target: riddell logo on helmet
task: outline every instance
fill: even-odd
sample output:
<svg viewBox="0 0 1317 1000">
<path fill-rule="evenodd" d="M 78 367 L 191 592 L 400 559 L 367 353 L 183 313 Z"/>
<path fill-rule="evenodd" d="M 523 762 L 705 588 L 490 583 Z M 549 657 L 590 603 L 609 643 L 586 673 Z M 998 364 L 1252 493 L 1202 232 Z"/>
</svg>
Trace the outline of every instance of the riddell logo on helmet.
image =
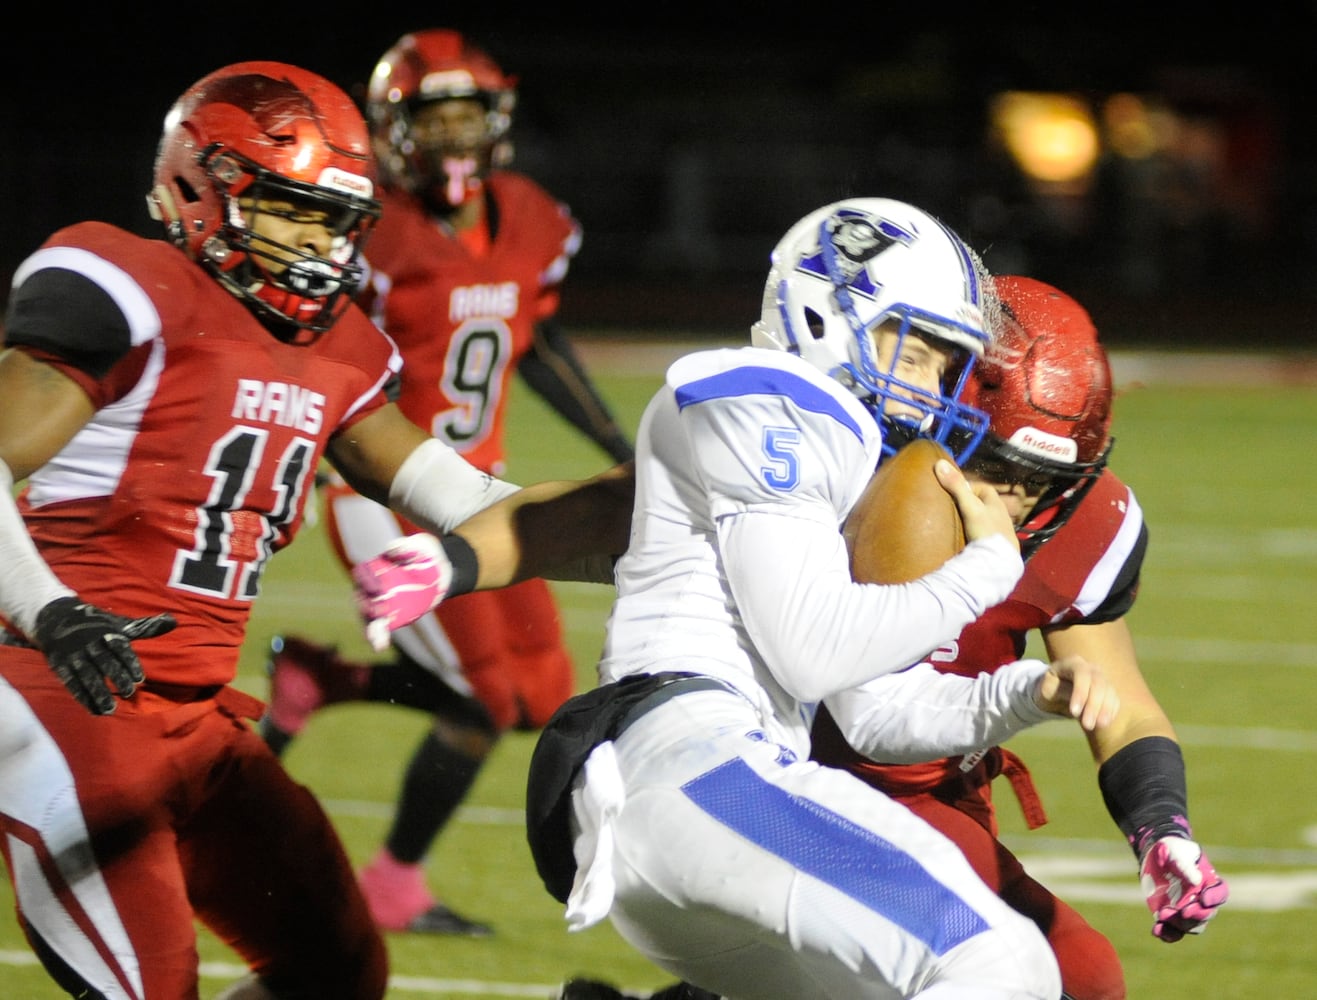
<svg viewBox="0 0 1317 1000">
<path fill-rule="evenodd" d="M 1072 463 L 1076 461 L 1078 456 L 1077 444 L 1071 439 L 1047 433 L 1032 427 L 1023 427 L 1016 430 L 1009 438 L 1009 443 L 1022 451 L 1045 457 L 1049 459 Z"/>
<path fill-rule="evenodd" d="M 369 178 L 344 171 L 336 167 L 327 167 L 321 172 L 317 183 L 321 186 L 348 193 L 359 197 L 368 198 L 373 197 L 373 185 Z"/>
<path fill-rule="evenodd" d="M 422 97 L 433 98 L 440 96 L 452 97 L 474 95 L 478 90 L 474 77 L 467 68 L 458 68 L 440 70 L 426 74 L 420 83 L 419 90 Z"/>
</svg>

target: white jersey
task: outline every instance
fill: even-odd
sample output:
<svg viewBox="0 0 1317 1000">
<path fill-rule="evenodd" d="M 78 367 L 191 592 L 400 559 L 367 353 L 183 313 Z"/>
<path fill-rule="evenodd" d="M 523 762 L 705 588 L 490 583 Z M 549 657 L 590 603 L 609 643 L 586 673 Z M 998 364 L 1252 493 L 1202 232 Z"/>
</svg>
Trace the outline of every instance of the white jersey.
<svg viewBox="0 0 1317 1000">
<path fill-rule="evenodd" d="M 810 722 L 822 699 L 845 726 L 916 752 L 956 732 L 964 740 L 984 740 L 1024 721 L 1006 705 L 1031 705 L 1028 689 L 1042 664 L 1006 672 L 996 688 L 911 665 L 1009 593 L 1023 566 L 1009 541 L 974 542 L 939 571 L 909 585 L 854 584 L 840 527 L 877 466 L 881 431 L 873 416 L 838 384 L 792 355 L 750 347 L 697 353 L 675 363 L 640 423 L 637 454 L 637 496 L 629 550 L 617 567 L 619 595 L 609 621 L 600 681 L 677 671 L 705 675 L 659 687 L 627 709 L 619 684 L 601 702 L 556 716 L 543 733 L 531 770 L 537 790 L 569 774 L 572 877 L 565 916 L 573 930 L 607 919 L 632 946 L 672 974 L 734 1000 L 777 1000 L 782 997 L 872 1000 L 949 997 L 979 1000 L 1053 1000 L 1061 991 L 1055 960 L 1038 926 L 1012 909 L 979 879 L 954 843 L 854 775 L 808 760 Z M 571 731 L 600 718 L 619 720 L 579 763 Z M 552 837 L 553 806 L 533 828 Z M 936 709 L 954 691 L 959 711 Z"/>
<path fill-rule="evenodd" d="M 880 457 L 881 430 L 871 413 L 839 384 L 792 354 L 750 347 L 696 352 L 677 361 L 645 413 L 638 433 L 636 505 L 630 547 L 617 566 L 618 597 L 610 617 L 600 675 L 601 683 L 637 673 L 682 669 L 717 677 L 743 693 L 756 707 L 769 737 L 807 757 L 809 731 L 817 703 L 838 692 L 912 665 L 1010 592 L 1022 565 L 1006 543 L 974 542 L 937 573 L 908 585 L 884 586 L 853 583 L 840 526 L 866 486 Z"/>
</svg>

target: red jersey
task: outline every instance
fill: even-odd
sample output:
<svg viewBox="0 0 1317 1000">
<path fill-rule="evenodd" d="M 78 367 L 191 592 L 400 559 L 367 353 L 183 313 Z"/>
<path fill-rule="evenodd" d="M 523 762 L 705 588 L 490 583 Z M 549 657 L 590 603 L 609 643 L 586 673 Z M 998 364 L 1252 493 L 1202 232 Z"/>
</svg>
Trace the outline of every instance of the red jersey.
<svg viewBox="0 0 1317 1000">
<path fill-rule="evenodd" d="M 933 652 L 928 658 L 941 670 L 971 677 L 991 672 L 1023 655 L 1030 630 L 1079 623 L 1095 624 L 1120 618 L 1134 602 L 1147 538 L 1141 509 L 1132 491 L 1109 470 L 1104 470 L 1059 530 L 1041 544 L 1026 559 L 1023 576 L 1007 600 L 991 608 L 963 631 L 956 641 Z M 830 719 L 814 728 L 814 758 L 861 773 L 868 782 L 886 790 L 906 792 L 933 788 L 949 780 L 961 778 L 975 767 L 980 757 L 958 757 L 914 765 L 882 765 L 863 759 L 846 744 Z"/>
<path fill-rule="evenodd" d="M 560 286 L 580 242 L 580 228 L 565 207 L 525 175 L 497 170 L 484 182 L 492 239 L 485 253 L 475 253 L 431 216 L 419 200 L 393 190 L 382 193 L 383 213 L 364 250 L 371 278 L 359 301 L 397 343 L 405 358 L 399 406 L 413 422 L 453 447 L 478 468 L 501 476 L 505 461 L 504 424 L 510 381 L 519 361 L 532 346 L 536 323 L 556 313 Z"/>
<path fill-rule="evenodd" d="M 30 280 L 43 286 L 40 311 L 15 310 L 6 340 L 56 365 L 83 387 L 97 408 L 92 419 L 53 459 L 31 476 L 18 501 L 29 531 L 50 568 L 85 601 L 129 618 L 171 611 L 179 625 L 172 632 L 135 647 L 149 682 L 204 686 L 231 682 L 250 613 L 267 560 L 295 536 L 315 470 L 330 437 L 387 402 L 385 392 L 402 364 L 397 348 L 355 306 L 313 344 L 297 346 L 281 342 L 236 298 L 170 243 L 138 237 L 103 223 L 81 223 L 56 233 L 19 269 L 14 289 Z"/>
</svg>

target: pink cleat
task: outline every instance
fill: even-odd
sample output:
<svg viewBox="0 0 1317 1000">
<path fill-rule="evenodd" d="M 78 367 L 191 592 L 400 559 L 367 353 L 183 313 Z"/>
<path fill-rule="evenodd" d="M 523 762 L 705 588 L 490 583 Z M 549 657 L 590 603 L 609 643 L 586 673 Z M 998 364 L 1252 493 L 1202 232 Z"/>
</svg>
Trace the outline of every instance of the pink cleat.
<svg viewBox="0 0 1317 1000">
<path fill-rule="evenodd" d="M 376 926 L 386 931 L 481 937 L 492 936 L 493 930 L 488 925 L 463 917 L 436 900 L 425 884 L 422 865 L 398 862 L 387 850 L 382 848 L 371 863 L 359 872 L 359 882 Z"/>
</svg>

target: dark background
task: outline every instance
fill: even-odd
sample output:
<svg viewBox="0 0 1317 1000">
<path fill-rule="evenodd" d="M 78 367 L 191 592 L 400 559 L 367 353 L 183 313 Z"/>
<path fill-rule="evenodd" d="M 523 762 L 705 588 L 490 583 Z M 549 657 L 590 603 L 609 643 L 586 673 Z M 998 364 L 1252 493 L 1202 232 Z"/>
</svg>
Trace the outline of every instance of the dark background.
<svg viewBox="0 0 1317 1000">
<path fill-rule="evenodd" d="M 1179 4 L 1018 5 L 966 14 L 959 3 L 877 12 L 878 4 L 767 6 L 738 14 L 670 7 L 659 17 L 637 6 L 626 28 L 556 10 L 540 19 L 496 10 L 444 20 L 438 4 L 417 13 L 396 6 L 369 21 L 342 7 L 261 6 L 34 16 L 38 23 L 0 37 L 9 84 L 0 100 L 0 287 L 7 289 L 14 267 L 56 227 L 90 217 L 153 234 L 144 206 L 161 119 L 176 95 L 213 68 L 244 59 L 279 59 L 317 70 L 356 95 L 378 56 L 408 29 L 438 26 L 464 29 L 520 80 L 515 164 L 571 205 L 586 231 L 567 286 L 562 317 L 578 329 L 738 333 L 756 317 L 770 250 L 796 217 L 839 197 L 876 195 L 911 201 L 953 225 L 996 271 L 1026 272 L 1070 290 L 1090 307 L 1109 344 L 1311 347 L 1317 315 L 1317 141 L 1313 141 L 1317 4 L 1255 5 L 1256 11 L 1184 14 Z M 1003 89 L 1064 90 L 1098 106 L 1114 92 L 1152 97 L 1174 113 L 1178 138 L 1163 156 L 1136 163 L 1105 156 L 1088 190 L 1062 196 L 1033 189 L 990 136 L 987 106 Z"/>
</svg>

